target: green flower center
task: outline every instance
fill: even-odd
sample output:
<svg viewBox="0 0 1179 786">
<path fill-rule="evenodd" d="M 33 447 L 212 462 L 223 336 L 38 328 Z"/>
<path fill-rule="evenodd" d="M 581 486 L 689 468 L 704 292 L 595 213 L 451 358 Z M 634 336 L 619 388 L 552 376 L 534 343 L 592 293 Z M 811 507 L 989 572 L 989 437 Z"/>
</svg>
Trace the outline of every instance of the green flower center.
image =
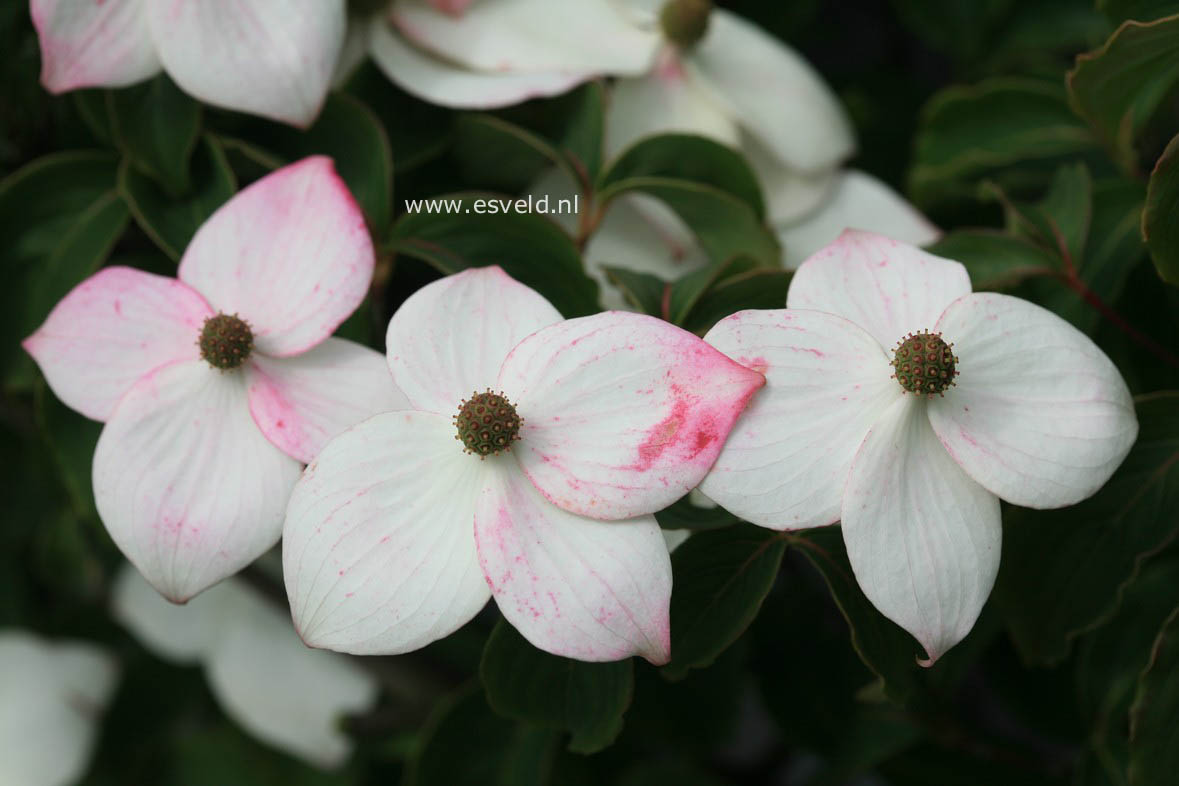
<svg viewBox="0 0 1179 786">
<path fill-rule="evenodd" d="M 222 370 L 231 370 L 240 367 L 246 360 L 254 348 L 254 337 L 249 325 L 236 315 L 228 315 L 220 313 L 206 319 L 198 341 L 202 358 L 215 368 Z"/>
<path fill-rule="evenodd" d="M 944 395 L 944 391 L 955 384 L 954 379 L 959 373 L 956 369 L 958 361 L 952 350 L 953 345 L 945 343 L 940 333 L 922 332 L 908 335 L 897 344 L 891 364 L 894 369 L 894 377 L 904 390 L 920 395 Z"/>
<path fill-rule="evenodd" d="M 660 22 L 666 38 L 682 49 L 688 49 L 697 44 L 706 34 L 713 5 L 712 0 L 669 0 L 663 5 L 660 15 Z"/>
<path fill-rule="evenodd" d="M 482 393 L 473 393 L 470 399 L 462 401 L 454 421 L 457 431 L 456 438 L 463 443 L 465 452 L 483 457 L 509 451 L 513 442 L 519 439 L 519 431 L 523 422 L 515 408 L 502 393 L 494 393 L 489 389 Z"/>
</svg>

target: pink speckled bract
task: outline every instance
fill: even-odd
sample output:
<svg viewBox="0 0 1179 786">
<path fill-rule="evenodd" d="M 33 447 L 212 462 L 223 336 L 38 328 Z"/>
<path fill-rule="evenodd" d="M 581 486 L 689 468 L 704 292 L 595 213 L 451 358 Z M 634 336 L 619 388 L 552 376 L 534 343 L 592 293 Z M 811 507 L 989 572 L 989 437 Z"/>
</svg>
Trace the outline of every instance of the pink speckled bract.
<svg viewBox="0 0 1179 786">
<path fill-rule="evenodd" d="M 328 336 L 365 296 L 373 269 L 373 250 L 360 210 L 327 158 L 312 157 L 275 171 L 229 200 L 200 228 L 184 253 L 178 281 L 123 267 L 103 269 L 70 292 L 24 344 L 61 400 L 91 418 L 106 421 L 94 458 L 94 492 L 99 514 L 115 542 L 157 590 L 180 603 L 248 564 L 277 541 L 287 499 L 300 468 L 331 437 L 372 413 L 408 405 L 393 385 L 379 352 Z M 217 313 L 236 314 L 251 326 L 256 349 L 240 368 L 222 372 L 201 358 L 197 340 L 207 318 Z"/>
</svg>

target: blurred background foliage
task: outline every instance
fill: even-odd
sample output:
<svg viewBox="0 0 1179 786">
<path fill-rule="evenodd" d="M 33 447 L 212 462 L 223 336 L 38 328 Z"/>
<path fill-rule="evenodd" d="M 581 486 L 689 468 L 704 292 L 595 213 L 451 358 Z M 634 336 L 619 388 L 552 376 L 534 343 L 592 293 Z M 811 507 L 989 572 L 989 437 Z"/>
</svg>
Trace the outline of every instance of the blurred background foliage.
<svg viewBox="0 0 1179 786">
<path fill-rule="evenodd" d="M 311 153 L 331 154 L 364 210 L 382 250 L 371 297 L 340 331 L 379 349 L 390 313 L 423 283 L 466 266 L 497 263 L 550 298 L 568 317 L 597 310 L 598 288 L 582 269 L 583 232 L 570 236 L 539 216 L 404 215 L 404 200 L 443 194 L 518 193 L 554 163 L 570 172 L 599 203 L 638 190 L 664 200 L 693 226 L 713 265 L 674 283 L 617 269 L 611 275 L 636 307 L 700 332 L 735 309 L 782 306 L 790 273 L 780 270 L 755 181 L 740 158 L 704 140 L 667 136 L 612 161 L 601 160 L 602 84 L 491 114 L 456 114 L 413 100 L 363 65 L 307 132 L 198 105 L 162 76 L 137 87 L 51 97 L 37 85 L 40 58 L 24 2 L 0 6 L 0 239 L 5 516 L 0 531 L 0 626 L 102 642 L 117 652 L 125 670 L 86 783 L 234 784 L 682 784 L 1160 785 L 1174 783 L 1179 767 L 1179 393 L 1179 334 L 1178 171 L 1179 1 L 1130 0 L 732 0 L 718 3 L 748 17 L 801 51 L 836 89 L 854 120 L 860 149 L 853 163 L 898 188 L 947 233 L 933 250 L 967 264 L 976 289 L 1004 289 L 1046 305 L 1091 335 L 1116 362 L 1138 398 L 1141 440 L 1107 488 L 1078 507 L 1052 512 L 1005 509 L 1002 570 L 995 591 L 972 634 L 929 671 L 916 667 L 917 644 L 873 610 L 853 581 L 838 530 L 775 534 L 681 502 L 659 516 L 665 528 L 700 530 L 674 553 L 673 662 L 660 670 L 643 662 L 585 665 L 535 652 L 490 609 L 457 634 L 413 655 L 363 661 L 379 676 L 395 670 L 421 687 L 413 704 L 386 696 L 372 714 L 343 720 L 358 750 L 342 772 L 321 773 L 248 737 L 222 714 L 198 671 L 157 661 L 109 617 L 107 592 L 121 559 L 95 516 L 88 469 L 99 428 L 56 401 L 18 345 L 66 291 L 103 264 L 120 263 L 169 274 L 199 223 L 238 189 L 281 164 Z M 246 577 L 274 589 L 264 571 Z"/>
</svg>

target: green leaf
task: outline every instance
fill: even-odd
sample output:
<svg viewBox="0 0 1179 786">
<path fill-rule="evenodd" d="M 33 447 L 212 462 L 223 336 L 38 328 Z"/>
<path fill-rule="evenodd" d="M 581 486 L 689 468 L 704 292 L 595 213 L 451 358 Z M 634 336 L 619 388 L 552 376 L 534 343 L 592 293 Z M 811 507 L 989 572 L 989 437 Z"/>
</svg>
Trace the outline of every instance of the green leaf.
<svg viewBox="0 0 1179 786">
<path fill-rule="evenodd" d="M 505 621 L 501 620 L 488 639 L 479 669 L 489 704 L 499 715 L 572 734 L 568 749 L 580 753 L 593 753 L 608 747 L 621 732 L 624 714 L 631 701 L 633 693 L 633 667 L 631 661 L 589 663 L 551 655 L 535 648 Z"/>
<path fill-rule="evenodd" d="M 49 389 L 47 385 L 41 384 L 36 389 L 35 402 L 38 425 L 50 449 L 58 469 L 58 474 L 70 497 L 74 513 L 79 516 L 94 518 L 96 512 L 91 480 L 91 470 L 94 452 L 102 427 L 101 423 L 90 420 L 66 407 Z"/>
<path fill-rule="evenodd" d="M 115 146 L 113 131 L 107 100 L 107 91 L 100 89 L 82 89 L 71 92 L 74 103 L 79 115 L 96 140 L 104 145 Z"/>
<path fill-rule="evenodd" d="M 893 4 L 905 25 L 931 46 L 957 59 L 968 62 L 980 56 L 1015 4 L 1017 0 L 975 0 L 971 2 L 947 2 L 943 0 L 894 0 Z"/>
<path fill-rule="evenodd" d="M 662 201 L 675 212 L 692 231 L 701 246 L 714 264 L 727 263 L 737 257 L 746 257 L 762 267 L 779 267 L 781 253 L 776 237 L 758 217 L 754 209 L 726 192 L 714 187 L 683 180 L 659 177 L 640 177 L 618 181 L 600 195 L 600 209 L 605 209 L 611 200 L 628 193 L 642 193 Z"/>
<path fill-rule="evenodd" d="M 519 193 L 532 184 L 548 166 L 559 165 L 573 182 L 578 182 L 574 172 L 557 148 L 536 133 L 491 114 L 460 115 L 455 125 L 452 155 L 464 181 L 484 188 L 498 190 L 508 193 Z"/>
<path fill-rule="evenodd" d="M 639 142 L 622 154 L 599 179 L 597 209 L 604 212 L 613 200 L 626 193 L 643 193 L 662 201 L 675 212 L 692 231 L 714 264 L 730 263 L 736 257 L 747 257 L 755 266 L 780 268 L 780 250 L 776 237 L 764 224 L 764 208 L 759 185 L 744 159 L 730 149 L 710 140 L 686 135 L 671 134 L 653 137 Z"/>
<path fill-rule="evenodd" d="M 1129 783 L 1133 786 L 1151 786 L 1171 781 L 1179 770 L 1179 707 L 1179 607 L 1177 607 L 1164 624 L 1153 646 L 1149 663 L 1139 679 L 1137 693 L 1131 712 Z"/>
<path fill-rule="evenodd" d="M 346 773 L 332 773 L 324 772 L 275 751 L 246 736 L 242 730 L 227 723 L 219 726 L 191 728 L 176 736 L 170 770 L 161 781 L 157 772 L 151 777 L 163 786 L 206 786 L 211 783 L 220 786 L 249 786 L 262 783 L 281 783 L 285 786 L 345 786 L 354 780 Z"/>
<path fill-rule="evenodd" d="M 690 669 L 707 667 L 743 633 L 755 617 L 777 576 L 786 545 L 781 533 L 743 523 L 733 527 L 696 533 L 673 552 L 672 562 L 675 585 L 671 606 L 672 660 L 662 671 L 668 678 L 677 679 L 684 677 Z"/>
<path fill-rule="evenodd" d="M 1156 164 L 1150 177 L 1145 206 L 1142 216 L 1141 230 L 1160 277 L 1171 284 L 1179 286 L 1179 221 L 1175 221 L 1179 213 L 1179 166 L 1175 165 L 1179 157 L 1179 136 L 1175 136 L 1168 145 Z"/>
<path fill-rule="evenodd" d="M 601 177 L 597 187 L 599 191 L 607 193 L 619 183 L 636 178 L 671 178 L 711 186 L 732 196 L 751 207 L 759 218 L 764 218 L 765 210 L 760 185 L 745 158 L 731 148 L 704 137 L 684 134 L 666 134 L 643 139 L 621 153 Z"/>
<path fill-rule="evenodd" d="M 1057 261 L 1048 251 L 1024 239 L 995 230 L 960 230 L 947 234 L 926 249 L 933 254 L 958 261 L 967 267 L 974 290 L 999 290 L 1008 288 L 1030 277 L 1053 275 L 1057 270 Z"/>
<path fill-rule="evenodd" d="M 1114 782 L 1123 782 L 1129 745 L 1129 730 L 1127 720 L 1140 674 L 1148 664 L 1153 643 L 1161 627 L 1174 608 L 1174 587 L 1179 586 L 1179 559 L 1150 560 L 1140 575 L 1127 585 L 1120 606 L 1111 621 L 1079 641 L 1075 672 L 1075 680 L 1079 706 L 1090 722 L 1089 745 L 1095 755 L 1094 760 L 1113 775 Z"/>
<path fill-rule="evenodd" d="M 708 773 L 687 762 L 659 760 L 661 761 L 638 761 L 620 777 L 616 786 L 652 786 L 652 784 L 673 784 L 677 786 L 727 786 L 730 782 Z"/>
<path fill-rule="evenodd" d="M 1146 254 L 1140 231 L 1140 226 L 1145 190 L 1141 183 L 1128 179 L 1107 179 L 1094 184 L 1090 238 L 1083 257 L 1073 259 L 1076 278 L 1090 291 L 1098 294 L 1105 303 L 1113 303 L 1120 297 L 1133 270 Z M 1086 333 L 1093 333 L 1101 322 L 1101 313 L 1061 281 L 1031 282 L 1026 294 L 1032 299 L 1066 319 Z"/>
<path fill-rule="evenodd" d="M 582 193 L 586 193 L 598 175 L 602 161 L 604 117 L 604 89 L 600 82 L 591 82 L 563 96 L 534 101 L 495 112 L 464 115 L 458 121 L 452 153 L 466 181 L 483 187 L 513 193 L 520 192 L 534 182 L 544 169 L 553 166 L 560 168 Z"/>
<path fill-rule="evenodd" d="M 704 292 L 696 302 L 683 323 L 683 328 L 702 336 L 722 319 L 741 310 L 754 309 L 785 309 L 787 294 L 792 277 L 792 271 L 765 269 L 754 269 L 726 277 Z"/>
<path fill-rule="evenodd" d="M 243 126 L 227 136 L 236 147 L 267 168 L 276 168 L 314 154 L 323 154 L 332 158 L 338 172 L 361 207 L 374 233 L 380 238 L 391 220 L 393 207 L 392 183 L 393 175 L 393 154 L 383 126 L 372 110 L 358 99 L 347 94 L 331 93 L 313 126 L 303 131 L 282 124 L 256 119 L 242 120 Z"/>
<path fill-rule="evenodd" d="M 172 199 L 151 179 L 132 168 L 126 159 L 120 167 L 118 179 L 119 189 L 139 225 L 164 252 L 175 261 L 179 261 L 192 236 L 210 215 L 233 195 L 236 189 L 236 181 L 220 143 L 206 135 L 198 146 L 193 159 L 192 188 L 184 197 Z"/>
<path fill-rule="evenodd" d="M 32 365 L 19 346 L 19 341 L 32 332 L 47 316 L 50 310 L 63 295 L 100 267 L 123 232 L 128 221 L 127 210 L 115 191 L 118 160 L 108 152 L 60 152 L 34 161 L 0 182 L 0 267 L 6 276 L 0 308 L 4 341 L 1 350 L 5 385 L 23 387 L 32 383 Z"/>
<path fill-rule="evenodd" d="M 652 274 L 643 273 L 623 268 L 604 266 L 603 270 L 611 282 L 620 289 L 628 301 L 642 313 L 668 320 L 669 302 L 672 284 Z"/>
<path fill-rule="evenodd" d="M 1106 622 L 1116 609 L 1122 592 L 1138 573 L 1142 562 L 1174 540 L 1179 528 L 1174 512 L 1179 506 L 1179 393 L 1165 392 L 1137 399 L 1140 437 L 1119 469 L 1095 496 L 1069 509 L 1047 511 L 1008 508 L 1005 516 L 1003 555 L 994 597 L 1002 606 L 1014 641 L 1027 662 L 1049 664 L 1066 657 L 1073 638 Z"/>
<path fill-rule="evenodd" d="M 661 528 L 671 530 L 698 530 L 717 529 L 738 523 L 738 518 L 719 505 L 709 508 L 696 505 L 691 502 L 689 494 L 654 514 Z"/>
<path fill-rule="evenodd" d="M 946 198 L 974 197 L 976 180 L 1017 164 L 1025 164 L 1020 176 L 1027 177 L 1032 173 L 1028 163 L 1051 161 L 1097 149 L 1097 143 L 1089 129 L 1070 110 L 1065 93 L 1058 84 L 1037 78 L 991 78 L 970 87 L 951 87 L 936 94 L 923 109 L 921 124 L 915 143 L 915 164 L 910 174 L 910 186 L 917 203 L 928 206 Z"/>
<path fill-rule="evenodd" d="M 1099 50 L 1079 56 L 1067 80 L 1071 104 L 1079 115 L 1089 122 L 1123 168 L 1132 173 L 1137 170 L 1137 154 L 1133 146 L 1137 135 L 1179 79 L 1179 15 L 1147 23 L 1129 21 L 1123 24 Z"/>
<path fill-rule="evenodd" d="M 610 279 L 640 311 L 663 319 L 702 335 L 723 317 L 740 310 L 754 308 L 784 308 L 787 291 L 792 275 L 789 271 L 762 267 L 746 257 L 734 257 L 723 262 L 715 263 L 680 277 L 674 283 L 666 282 L 654 275 L 632 271 L 622 268 L 606 267 L 605 272 Z"/>
<path fill-rule="evenodd" d="M 180 197 L 191 187 L 190 162 L 199 138 L 201 123 L 201 105 L 178 88 L 166 74 L 161 74 L 150 80 L 124 89 L 107 91 L 106 98 L 111 135 L 117 146 L 137 170 L 156 181 L 169 196 Z"/>
<path fill-rule="evenodd" d="M 598 312 L 598 285 L 585 274 L 579 253 L 571 238 L 547 218 L 531 213 L 499 210 L 500 200 L 515 201 L 509 198 L 486 194 L 459 193 L 436 197 L 438 201 L 454 200 L 452 212 L 441 209 L 433 213 L 425 209 L 405 214 L 394 225 L 390 239 L 390 250 L 425 261 L 444 274 L 452 274 L 471 267 L 499 265 L 514 278 L 538 291 L 568 318 Z M 494 207 L 500 212 L 477 212 Z"/>
<path fill-rule="evenodd" d="M 917 658 L 921 654 L 919 645 L 908 634 L 877 611 L 859 587 L 846 554 L 841 531 L 836 527 L 815 528 L 796 534 L 792 539 L 824 579 L 849 628 L 853 647 L 866 666 L 880 678 L 885 695 L 897 703 L 905 703 L 917 688 Z"/>
<path fill-rule="evenodd" d="M 345 87 L 347 93 L 357 98 L 373 111 L 387 134 L 396 164 L 396 174 L 400 175 L 440 156 L 451 142 L 455 116 L 452 111 L 423 101 L 398 88 L 373 62 L 366 60 L 349 79 Z"/>
<path fill-rule="evenodd" d="M 537 786 L 547 784 L 556 748 L 556 734 L 550 730 L 514 723 L 498 716 L 487 706 L 482 690 L 476 685 L 470 685 L 439 704 L 422 730 L 420 744 L 411 756 L 405 780 L 406 786 Z"/>
<path fill-rule="evenodd" d="M 1098 9 L 1105 13 L 1111 22 L 1118 23 L 1128 19 L 1146 22 L 1179 13 L 1179 3 L 1175 0 L 1097 0 Z"/>
</svg>

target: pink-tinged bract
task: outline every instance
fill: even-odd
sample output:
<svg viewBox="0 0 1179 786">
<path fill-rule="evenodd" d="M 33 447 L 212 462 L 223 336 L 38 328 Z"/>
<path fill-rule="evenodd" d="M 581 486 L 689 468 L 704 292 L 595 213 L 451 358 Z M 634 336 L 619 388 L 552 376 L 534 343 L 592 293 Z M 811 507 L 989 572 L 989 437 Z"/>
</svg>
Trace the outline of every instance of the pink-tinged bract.
<svg viewBox="0 0 1179 786">
<path fill-rule="evenodd" d="M 546 498 L 563 509 L 598 519 L 630 518 L 664 508 L 696 486 L 711 467 L 737 417 L 764 382 L 762 375 L 733 361 L 696 337 L 657 318 L 621 312 L 611 312 L 564 322 L 542 330 L 520 343 L 505 360 L 497 385 L 515 402 L 524 419 L 522 444 L 514 452 L 527 475 Z"/>
<path fill-rule="evenodd" d="M 373 250 L 361 211 L 326 157 L 311 157 L 267 175 L 226 203 L 199 229 L 182 258 L 179 281 L 117 266 L 101 271 L 71 291 L 24 344 L 64 402 L 93 418 L 106 421 L 94 458 L 93 482 L 98 513 L 118 546 L 161 594 L 179 604 L 245 566 L 277 543 L 287 500 L 301 468 L 330 438 L 374 413 L 408 407 L 378 352 L 329 335 L 365 297 L 373 269 Z M 199 341 L 212 320 L 229 321 L 248 331 L 240 363 L 206 360 L 209 347 Z"/>
<path fill-rule="evenodd" d="M 345 0 L 205 0 L 195 3 L 178 0 L 30 0 L 31 15 L 37 29 L 42 56 L 42 84 L 54 93 L 87 87 L 124 87 L 151 77 L 162 69 L 185 91 L 208 104 L 262 116 L 303 128 L 311 124 L 324 102 L 344 41 L 346 21 Z"/>
<path fill-rule="evenodd" d="M 668 661 L 671 575 L 667 549 L 651 514 L 695 486 L 707 471 L 738 414 L 765 379 L 680 329 L 649 317 L 611 312 L 567 322 L 539 295 L 496 268 L 478 268 L 429 284 L 408 299 L 390 321 L 386 345 L 393 378 L 417 410 L 373 417 L 327 443 L 292 495 L 284 531 L 284 573 L 295 625 L 309 644 L 350 652 L 395 653 L 416 649 L 451 632 L 475 614 L 491 594 L 504 614 L 535 646 L 552 653 L 598 662 L 638 654 L 657 664 Z M 517 441 L 495 455 L 472 455 L 460 440 L 454 419 L 464 398 L 489 389 L 504 396 L 524 422 Z"/>
<path fill-rule="evenodd" d="M 282 357 L 304 352 L 324 340 L 353 312 L 366 295 L 375 263 L 372 242 L 363 217 L 346 185 L 335 172 L 331 159 L 314 155 L 283 168 L 247 187 L 212 215 L 196 233 L 182 257 L 178 278 L 205 296 L 218 311 L 243 317 L 252 328 L 258 350 L 267 355 Z"/>
<path fill-rule="evenodd" d="M 195 291 L 176 280 L 126 267 L 112 266 L 85 280 L 58 303 L 40 328 L 23 342 L 24 349 L 36 360 L 53 392 L 68 406 L 94 420 L 107 421 L 120 398 L 143 376 L 162 366 L 175 362 L 200 358 L 196 340 L 205 320 L 214 313 L 205 300 Z"/>
<path fill-rule="evenodd" d="M 532 643 L 555 654 L 587 661 L 615 661 L 637 653 L 656 665 L 666 663 L 670 656 L 670 625 L 668 599 L 671 589 L 671 571 L 668 550 L 653 515 L 624 521 L 595 521 L 550 504 L 524 475 L 507 463 L 490 467 L 475 511 L 474 529 L 480 563 L 503 616 Z"/>
</svg>

